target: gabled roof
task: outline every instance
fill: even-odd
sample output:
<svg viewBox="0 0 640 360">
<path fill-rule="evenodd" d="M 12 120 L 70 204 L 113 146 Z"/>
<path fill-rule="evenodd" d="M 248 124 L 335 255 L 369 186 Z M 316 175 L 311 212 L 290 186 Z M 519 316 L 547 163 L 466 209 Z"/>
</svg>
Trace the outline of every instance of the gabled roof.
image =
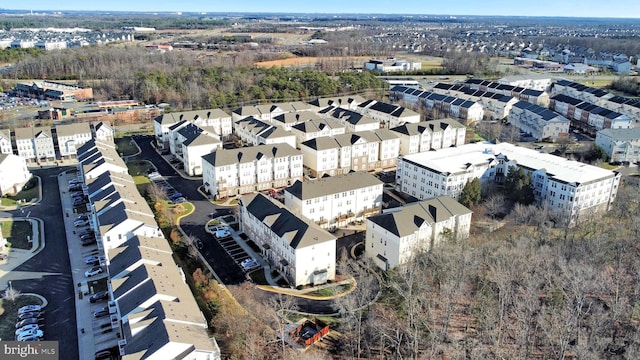
<svg viewBox="0 0 640 360">
<path fill-rule="evenodd" d="M 319 151 L 330 149 L 335 149 L 340 147 L 340 146 L 333 137 L 325 136 L 304 141 L 301 144 L 314 150 Z"/>
<path fill-rule="evenodd" d="M 452 217 L 466 215 L 473 212 L 465 207 L 449 196 L 438 197 L 406 205 L 398 210 L 387 212 L 369 217 L 368 220 L 385 229 L 398 237 L 404 237 L 416 233 L 425 222 L 430 226 L 445 221 Z"/>
<path fill-rule="evenodd" d="M 337 240 L 334 236 L 321 228 L 313 222 L 305 218 L 298 217 L 292 213 L 282 204 L 271 199 L 260 193 L 242 196 L 240 203 L 245 207 L 246 211 L 260 221 L 266 224 L 276 236 L 282 238 L 289 237 L 289 247 L 296 249 L 307 247 L 326 242 Z"/>
<path fill-rule="evenodd" d="M 278 144 L 272 144 L 253 146 L 236 149 L 219 149 L 218 151 L 202 156 L 203 161 L 208 163 L 216 167 L 242 163 L 252 162 L 260 159 L 264 156 L 272 158 L 294 156 L 302 155 L 300 151 L 285 143 Z"/>
<path fill-rule="evenodd" d="M 75 123 L 73 124 L 56 125 L 55 129 L 57 136 L 73 136 L 77 134 L 91 134 L 91 130 L 88 123 Z"/>
<path fill-rule="evenodd" d="M 366 172 L 352 172 L 344 175 L 329 177 L 325 177 L 309 182 L 297 181 L 292 185 L 284 190 L 299 199 L 305 200 L 363 188 L 377 185 L 381 185 L 384 183 L 374 176 Z"/>
</svg>

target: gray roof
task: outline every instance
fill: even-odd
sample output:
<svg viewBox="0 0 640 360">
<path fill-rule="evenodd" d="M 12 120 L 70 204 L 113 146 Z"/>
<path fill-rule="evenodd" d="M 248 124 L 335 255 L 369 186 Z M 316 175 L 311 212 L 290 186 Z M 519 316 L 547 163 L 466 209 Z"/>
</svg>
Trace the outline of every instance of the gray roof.
<svg viewBox="0 0 640 360">
<path fill-rule="evenodd" d="M 164 114 L 155 118 L 155 121 L 163 125 L 174 124 L 184 120 L 193 121 L 199 119 L 209 119 L 224 118 L 228 118 L 231 116 L 219 108 L 213 109 L 196 110 L 192 111 L 178 112 Z"/>
<path fill-rule="evenodd" d="M 27 127 L 25 128 L 15 128 L 14 131 L 16 139 L 33 139 L 37 137 L 44 136 L 51 138 L 52 137 L 51 132 L 51 127 Z"/>
<path fill-rule="evenodd" d="M 601 130 L 596 133 L 599 135 L 603 135 L 619 141 L 635 141 L 640 140 L 640 126 L 635 128 L 623 129 L 613 129 L 609 128 Z"/>
<path fill-rule="evenodd" d="M 277 144 L 270 144 L 246 147 L 237 149 L 220 149 L 212 153 L 203 156 L 202 159 L 215 167 L 230 165 L 240 163 L 247 163 L 259 160 L 264 156 L 274 158 L 292 156 L 301 156 L 301 152 L 298 150 L 285 143 L 281 143 Z"/>
<path fill-rule="evenodd" d="M 336 120 L 328 118 L 324 119 L 319 118 L 299 123 L 291 127 L 295 129 L 304 133 L 310 133 L 324 130 L 325 127 L 328 127 L 332 129 L 340 128 L 344 129 L 344 126 Z"/>
<path fill-rule="evenodd" d="M 260 193 L 246 195 L 241 198 L 239 202 L 246 210 L 260 221 L 268 225 L 273 233 L 281 238 L 288 234 L 292 240 L 288 245 L 295 249 L 306 247 L 329 241 L 335 241 L 336 237 L 321 228 L 312 221 L 304 218 L 298 217 L 292 213 L 282 204 L 271 199 Z"/>
<path fill-rule="evenodd" d="M 330 149 L 339 148 L 340 146 L 333 137 L 328 136 L 324 136 L 305 141 L 300 144 L 315 150 L 320 151 Z"/>
<path fill-rule="evenodd" d="M 344 175 L 332 177 L 325 177 L 309 182 L 297 181 L 292 185 L 284 190 L 290 193 L 298 199 L 305 200 L 358 189 L 383 184 L 378 178 L 366 172 L 352 172 Z"/>
<path fill-rule="evenodd" d="M 454 119 L 448 118 L 436 120 L 426 121 L 415 123 L 407 123 L 397 127 L 390 129 L 391 131 L 407 135 L 417 135 L 426 132 L 442 131 L 448 127 L 459 128 L 465 128 L 461 123 Z"/>
<path fill-rule="evenodd" d="M 404 206 L 400 210 L 387 212 L 369 217 L 368 220 L 378 225 L 397 236 L 402 237 L 413 234 L 426 222 L 431 225 L 448 220 L 453 216 L 460 216 L 473 212 L 449 196 L 441 196 Z"/>
<path fill-rule="evenodd" d="M 88 123 L 76 123 L 74 124 L 55 125 L 57 126 L 55 128 L 57 136 L 72 136 L 78 134 L 91 134 L 91 130 Z"/>
</svg>

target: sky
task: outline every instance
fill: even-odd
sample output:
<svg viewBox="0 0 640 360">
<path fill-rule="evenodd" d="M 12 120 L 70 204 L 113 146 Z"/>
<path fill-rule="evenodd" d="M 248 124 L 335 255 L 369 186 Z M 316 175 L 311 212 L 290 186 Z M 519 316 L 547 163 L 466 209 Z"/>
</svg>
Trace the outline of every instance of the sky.
<svg viewBox="0 0 640 360">
<path fill-rule="evenodd" d="M 67 0 L 63 1 L 39 0 L 26 0 L 22 1 L 8 1 L 0 7 L 7 9 L 42 10 L 101 10 L 106 11 L 211 12 L 262 12 L 307 13 L 357 13 L 402 14 L 457 15 L 541 16 L 590 17 L 640 18 L 640 0 L 543 0 L 525 1 L 503 0 L 416 0 L 404 1 L 376 0 L 324 0 L 320 1 L 308 0 L 237 0 L 230 1 L 214 0 L 184 0 L 180 1 L 136 0 L 111 0 L 107 1 L 85 0 Z"/>
</svg>

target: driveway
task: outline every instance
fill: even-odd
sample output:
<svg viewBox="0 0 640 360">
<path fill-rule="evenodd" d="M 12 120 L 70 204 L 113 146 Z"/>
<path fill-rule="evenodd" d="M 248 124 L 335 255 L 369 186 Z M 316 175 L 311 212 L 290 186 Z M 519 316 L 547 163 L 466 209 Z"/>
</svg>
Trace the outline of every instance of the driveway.
<svg viewBox="0 0 640 360">
<path fill-rule="evenodd" d="M 40 176 L 42 184 L 43 195 L 42 202 L 24 209 L 24 215 L 18 210 L 10 212 L 15 216 L 27 216 L 41 219 L 44 223 L 44 238 L 46 246 L 37 254 L 13 270 L 38 273 L 33 279 L 12 280 L 12 286 L 23 293 L 36 293 L 45 297 L 49 302 L 45 310 L 45 322 L 44 331 L 46 340 L 58 341 L 61 358 L 68 359 L 78 359 L 78 341 L 76 328 L 75 291 L 71 275 L 71 270 L 64 226 L 57 226 L 63 222 L 63 216 L 61 212 L 60 194 L 58 190 L 57 174 L 70 168 L 57 167 L 55 168 L 32 170 L 32 174 Z"/>
</svg>

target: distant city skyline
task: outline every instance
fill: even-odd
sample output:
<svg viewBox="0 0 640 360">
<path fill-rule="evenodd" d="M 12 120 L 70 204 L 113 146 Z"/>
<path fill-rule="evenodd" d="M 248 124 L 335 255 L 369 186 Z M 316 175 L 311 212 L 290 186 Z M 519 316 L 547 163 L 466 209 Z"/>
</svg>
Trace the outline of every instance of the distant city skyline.
<svg viewBox="0 0 640 360">
<path fill-rule="evenodd" d="M 104 2 L 69 0 L 62 2 L 55 2 L 40 0 L 12 2 L 0 6 L 4 9 L 34 11 L 42 10 L 63 11 L 67 10 L 82 11 L 117 11 L 166 12 L 203 12 L 214 13 L 237 12 L 282 13 L 322 13 L 327 14 L 340 13 L 381 14 L 464 15 L 491 16 L 532 16 L 636 18 L 640 17 L 640 1 L 618 0 L 606 1 L 588 0 L 576 1 L 540 0 L 526 3 L 503 0 L 468 0 L 446 1 L 396 2 L 379 0 L 361 1 L 326 0 L 321 2 L 284 0 L 276 1 L 239 0 L 220 3 L 208 0 L 188 0 L 180 2 L 162 2 L 146 0 L 129 1 L 115 0 Z"/>
</svg>

